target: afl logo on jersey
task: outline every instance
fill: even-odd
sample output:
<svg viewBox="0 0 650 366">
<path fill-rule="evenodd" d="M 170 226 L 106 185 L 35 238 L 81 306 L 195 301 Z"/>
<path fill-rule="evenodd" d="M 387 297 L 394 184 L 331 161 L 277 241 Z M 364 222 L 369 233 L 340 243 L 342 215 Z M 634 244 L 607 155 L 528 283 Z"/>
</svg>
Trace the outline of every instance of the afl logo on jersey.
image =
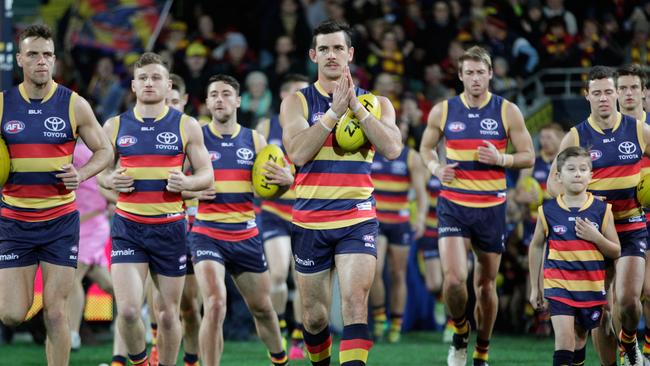
<svg viewBox="0 0 650 366">
<path fill-rule="evenodd" d="M 124 135 L 119 138 L 118 142 L 118 146 L 123 147 L 127 147 L 135 145 L 137 142 L 137 138 L 133 136 L 128 135 Z"/>
<path fill-rule="evenodd" d="M 219 152 L 215 151 L 209 151 L 209 154 L 211 161 L 216 161 L 220 159 L 221 158 L 221 154 Z"/>
<path fill-rule="evenodd" d="M 600 150 L 590 150 L 589 153 L 592 161 L 593 161 L 597 160 L 601 158 L 603 154 L 602 153 Z"/>
<path fill-rule="evenodd" d="M 7 122 L 4 127 L 4 131 L 7 133 L 11 134 L 15 134 L 19 133 L 25 129 L 25 124 L 22 122 L 17 120 L 13 120 Z"/>
<path fill-rule="evenodd" d="M 553 232 L 559 235 L 562 235 L 566 233 L 567 231 L 567 227 L 562 225 L 557 225 L 552 227 L 553 231 Z"/>
<path fill-rule="evenodd" d="M 449 124 L 449 130 L 452 132 L 461 132 L 465 130 L 466 129 L 466 125 L 462 122 L 457 121 Z"/>
</svg>

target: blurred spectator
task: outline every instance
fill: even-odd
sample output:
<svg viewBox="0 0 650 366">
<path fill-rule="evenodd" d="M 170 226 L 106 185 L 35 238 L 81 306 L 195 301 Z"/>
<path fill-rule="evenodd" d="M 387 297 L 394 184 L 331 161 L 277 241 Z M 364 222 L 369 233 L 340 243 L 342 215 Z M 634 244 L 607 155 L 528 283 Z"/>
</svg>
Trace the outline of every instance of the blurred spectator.
<svg viewBox="0 0 650 366">
<path fill-rule="evenodd" d="M 389 30 L 384 32 L 381 41 L 381 47 L 379 48 L 372 46 L 370 47 L 371 53 L 368 57 L 366 64 L 371 74 L 376 75 L 382 72 L 400 76 L 403 76 L 405 72 L 405 54 L 401 49 L 397 41 L 397 37 L 394 31 Z"/>
<path fill-rule="evenodd" d="M 563 18 L 565 23 L 567 33 L 572 36 L 575 36 L 578 32 L 578 27 L 576 19 L 573 13 L 565 9 L 564 4 L 564 0 L 546 0 L 546 5 L 543 9 L 544 16 L 548 19 L 558 16 Z"/>
<path fill-rule="evenodd" d="M 485 17 L 478 14 L 472 16 L 462 29 L 458 33 L 455 39 L 459 41 L 463 44 L 468 46 L 478 44 L 485 44 Z"/>
<path fill-rule="evenodd" d="M 80 84 L 81 77 L 80 77 L 73 61 L 69 54 L 64 54 L 63 57 L 58 57 L 55 62 L 53 78 L 54 81 L 63 85 L 72 90 L 79 92 Z"/>
<path fill-rule="evenodd" d="M 193 38 L 196 41 L 198 41 L 204 45 L 210 50 L 214 50 L 216 48 L 222 43 L 223 39 L 220 35 L 215 32 L 214 27 L 214 21 L 210 15 L 204 14 L 199 17 L 198 22 L 198 29 L 196 33 Z"/>
<path fill-rule="evenodd" d="M 306 63 L 304 57 L 297 57 L 292 38 L 285 35 L 277 38 L 275 47 L 275 51 L 272 64 L 271 64 L 264 70 L 269 79 L 269 86 L 274 95 L 278 94 L 279 92 L 280 85 L 285 76 L 289 74 L 306 74 Z"/>
<path fill-rule="evenodd" d="M 255 128 L 259 119 L 264 117 L 268 117 L 271 113 L 272 95 L 268 87 L 268 81 L 266 75 L 259 71 L 253 71 L 248 74 L 245 81 L 246 89 L 241 96 L 241 104 L 239 109 L 241 113 L 241 118 L 238 122 L 246 127 Z"/>
<path fill-rule="evenodd" d="M 192 42 L 185 51 L 185 57 L 184 62 L 185 68 L 176 72 L 182 77 L 186 84 L 186 88 L 189 99 L 189 108 L 188 112 L 192 115 L 199 115 L 200 106 L 203 104 L 206 98 L 206 93 L 205 89 L 209 78 L 215 73 L 212 66 L 208 64 L 208 49 L 202 44 L 198 42 Z"/>
<path fill-rule="evenodd" d="M 305 14 L 308 21 L 309 26 L 312 30 L 319 24 L 324 21 L 328 19 L 326 12 L 325 4 L 325 0 L 302 0 L 302 3 L 305 10 Z"/>
<path fill-rule="evenodd" d="M 280 0 L 279 6 L 273 7 L 272 13 L 265 17 L 265 21 L 261 28 L 261 47 L 268 55 L 272 54 L 276 46 L 276 40 L 281 36 L 289 36 L 292 40 L 297 54 L 302 55 L 306 55 L 311 43 L 311 29 L 308 22 L 301 5 L 297 0 Z M 260 60 L 263 67 L 267 67 L 271 60 Z"/>
<path fill-rule="evenodd" d="M 403 137 L 407 137 L 404 140 L 408 146 L 415 149 L 419 149 L 420 142 L 426 125 L 423 121 L 425 114 L 419 107 L 416 98 L 412 95 L 408 95 L 403 98 L 401 102 L 402 109 L 398 119 L 398 125 Z"/>
<path fill-rule="evenodd" d="M 92 103 L 94 111 L 98 119 L 102 123 L 111 117 L 120 113 L 121 102 L 125 92 L 120 83 L 120 79 L 114 72 L 114 65 L 112 59 L 108 57 L 101 57 L 96 65 L 95 71 L 87 88 L 86 95 Z"/>
<path fill-rule="evenodd" d="M 577 40 L 579 52 L 579 66 L 587 68 L 597 64 L 614 66 L 623 62 L 623 52 L 615 41 L 613 42 L 608 36 L 600 34 L 598 24 L 595 19 L 586 19 L 583 24 L 582 30 Z"/>
<path fill-rule="evenodd" d="M 450 97 L 450 93 L 449 88 L 443 85 L 442 81 L 444 77 L 441 67 L 437 64 L 431 64 L 425 68 L 424 80 L 425 82 L 424 95 L 429 102 L 433 105 L 440 101 L 441 101 Z"/>
<path fill-rule="evenodd" d="M 378 75 L 375 79 L 374 85 L 373 94 L 383 96 L 389 99 L 395 108 L 396 114 L 399 114 L 400 108 L 400 93 L 401 85 L 397 84 L 401 82 L 400 79 L 388 73 L 385 72 Z"/>
<path fill-rule="evenodd" d="M 536 49 L 541 50 L 541 41 L 545 32 L 546 25 L 542 7 L 538 0 L 530 0 L 527 5 L 524 15 L 521 19 L 521 26 L 523 34 L 531 43 Z"/>
<path fill-rule="evenodd" d="M 506 98 L 511 97 L 510 93 L 517 90 L 517 81 L 513 78 L 508 75 L 509 70 L 509 66 L 507 62 L 504 58 L 500 57 L 493 58 L 493 68 L 492 89 L 494 93 L 502 96 Z"/>
<path fill-rule="evenodd" d="M 492 58 L 499 57 L 505 58 L 509 64 L 513 75 L 520 76 L 525 76 L 531 74 L 536 68 L 539 61 L 538 53 L 526 39 L 509 30 L 506 23 L 497 16 L 492 15 L 487 17 L 485 29 L 487 37 L 486 44 L 491 54 Z"/>
<path fill-rule="evenodd" d="M 634 63 L 642 65 L 650 65 L 650 40 L 647 38 L 650 33 L 650 23 L 642 21 L 635 23 L 631 42 L 626 52 L 626 63 Z"/>
<path fill-rule="evenodd" d="M 542 52 L 543 56 L 544 67 L 567 67 L 576 66 L 576 52 L 572 49 L 575 39 L 567 32 L 565 22 L 563 18 L 558 16 L 550 19 L 548 23 L 548 30 L 542 41 L 543 48 Z"/>
<path fill-rule="evenodd" d="M 633 29 L 637 23 L 650 23 L 650 0 L 642 0 L 639 5 L 635 7 L 630 17 L 627 22 L 628 29 Z"/>
<path fill-rule="evenodd" d="M 337 0 L 327 0 L 326 3 L 326 12 L 328 19 L 339 22 L 348 22 L 346 15 L 346 10 L 343 4 L 343 1 Z"/>
<path fill-rule="evenodd" d="M 218 73 L 230 75 L 237 79 L 242 85 L 247 74 L 257 68 L 257 65 L 253 51 L 248 48 L 248 44 L 244 34 L 237 32 L 232 32 L 227 34 L 225 43 L 222 47 L 220 54 L 225 51 L 223 58 L 217 66 Z"/>
<path fill-rule="evenodd" d="M 463 86 L 459 78 L 458 59 L 464 54 L 464 49 L 460 41 L 454 40 L 449 45 L 447 56 L 440 64 L 444 77 L 444 82 L 447 87 L 459 93 L 463 90 Z"/>
<path fill-rule="evenodd" d="M 449 44 L 458 32 L 455 19 L 451 18 L 451 12 L 449 4 L 445 1 L 434 1 L 432 12 L 432 17 L 427 23 L 426 30 L 420 35 L 424 40 L 425 49 L 427 53 L 426 64 L 441 62 L 446 55 Z"/>
</svg>

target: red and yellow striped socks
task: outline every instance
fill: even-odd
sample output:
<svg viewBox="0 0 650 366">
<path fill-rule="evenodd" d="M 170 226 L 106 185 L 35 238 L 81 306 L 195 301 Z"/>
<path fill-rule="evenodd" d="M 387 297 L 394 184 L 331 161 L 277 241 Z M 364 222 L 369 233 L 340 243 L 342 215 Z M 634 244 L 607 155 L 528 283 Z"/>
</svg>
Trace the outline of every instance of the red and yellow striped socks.
<svg viewBox="0 0 650 366">
<path fill-rule="evenodd" d="M 269 355 L 273 365 L 276 366 L 283 366 L 288 365 L 288 357 L 285 350 L 280 351 L 282 352 L 277 353 L 273 353 L 269 352 Z"/>
<path fill-rule="evenodd" d="M 386 310 L 385 306 L 377 306 L 373 307 L 372 313 L 374 326 L 373 329 L 373 337 L 377 340 L 383 338 L 387 323 L 387 319 Z"/>
<path fill-rule="evenodd" d="M 473 355 L 474 366 L 479 366 L 484 365 L 488 361 L 488 357 L 489 345 L 490 341 L 482 339 L 477 336 L 475 349 Z"/>
<path fill-rule="evenodd" d="M 119 355 L 114 355 L 112 358 L 111 362 L 111 366 L 125 366 L 127 362 L 127 358 L 123 356 Z"/>
<path fill-rule="evenodd" d="M 646 327 L 645 329 L 645 333 L 643 347 L 642 351 L 644 355 L 650 355 L 650 328 Z M 650 299 L 648 300 L 649 302 L 650 300 Z"/>
<path fill-rule="evenodd" d="M 344 326 L 340 347 L 340 355 L 339 357 L 341 366 L 362 366 L 366 365 L 369 351 L 373 344 L 370 338 L 369 332 L 367 324 L 360 323 Z"/>
<path fill-rule="evenodd" d="M 146 349 L 140 353 L 133 355 L 134 354 L 129 354 L 128 356 L 130 361 L 132 365 L 137 366 L 144 366 L 148 365 L 148 359 Z"/>
<path fill-rule="evenodd" d="M 332 343 L 332 340 L 328 326 L 324 330 L 317 334 L 312 334 L 305 330 L 303 332 L 304 341 L 308 352 L 309 358 L 313 366 L 328 366 L 330 363 Z"/>
</svg>

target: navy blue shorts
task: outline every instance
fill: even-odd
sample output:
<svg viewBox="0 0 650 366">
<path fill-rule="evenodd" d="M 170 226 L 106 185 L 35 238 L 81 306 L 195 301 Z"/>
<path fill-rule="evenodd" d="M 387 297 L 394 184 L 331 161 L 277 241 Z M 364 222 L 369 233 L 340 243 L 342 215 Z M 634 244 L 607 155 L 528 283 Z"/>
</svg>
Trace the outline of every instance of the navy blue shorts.
<svg viewBox="0 0 650 366">
<path fill-rule="evenodd" d="M 439 196 L 437 209 L 438 211 L 438 233 L 440 238 L 447 237 L 459 237 L 469 238 L 474 247 L 484 252 L 503 253 L 505 249 L 506 217 L 506 203 L 491 207 L 483 208 L 474 208 L 459 205 Z"/>
<path fill-rule="evenodd" d="M 378 230 L 380 236 L 385 236 L 387 239 L 389 244 L 393 245 L 406 246 L 412 244 L 413 238 L 413 233 L 409 222 L 394 224 L 396 223 L 383 223 L 379 222 Z"/>
<path fill-rule="evenodd" d="M 424 236 L 417 240 L 416 245 L 418 249 L 422 251 L 424 260 L 428 260 L 433 259 L 440 258 L 439 250 L 438 245 L 438 237 L 430 237 Z"/>
<path fill-rule="evenodd" d="M 634 230 L 618 233 L 620 243 L 621 247 L 621 253 L 620 257 L 632 256 L 636 256 L 640 257 L 645 258 L 645 254 L 648 249 L 647 240 L 648 242 L 648 232 L 646 228 L 642 229 Z"/>
<path fill-rule="evenodd" d="M 559 301 L 551 299 L 547 299 L 549 306 L 550 316 L 565 315 L 574 317 L 576 323 L 580 325 L 583 329 L 588 331 L 599 326 L 603 311 L 602 305 L 593 307 L 583 308 L 574 307 Z"/>
<path fill-rule="evenodd" d="M 279 216 L 266 210 L 262 210 L 260 215 L 261 225 L 262 240 L 265 242 L 274 238 L 284 236 L 290 236 L 292 229 L 292 223 L 283 219 Z"/>
<path fill-rule="evenodd" d="M 186 238 L 187 222 L 183 219 L 171 223 L 157 224 L 143 224 L 132 221 L 119 215 L 115 215 L 111 229 L 112 243 L 111 259 L 112 263 L 148 263 L 152 272 L 166 276 L 174 277 L 185 276 L 187 269 L 187 247 Z"/>
<path fill-rule="evenodd" d="M 200 233 L 192 232 L 189 241 L 194 265 L 204 260 L 212 260 L 221 263 L 231 275 L 237 275 L 244 272 L 262 273 L 267 270 L 267 263 L 265 258 L 263 245 L 259 235 L 240 241 L 227 241 L 216 239 Z"/>
<path fill-rule="evenodd" d="M 36 222 L 28 222 L 0 217 L 0 268 L 26 267 L 37 264 L 41 261 L 57 265 L 76 268 L 79 239 L 80 224 L 78 211 L 75 211 L 51 220 Z"/>
<path fill-rule="evenodd" d="M 376 239 L 378 231 L 378 224 L 376 218 L 366 221 L 343 228 L 322 230 L 316 230 L 306 229 L 295 225 L 292 232 L 291 241 L 296 271 L 303 273 L 316 273 L 333 268 L 335 254 L 342 254 L 363 253 L 377 256 Z"/>
</svg>

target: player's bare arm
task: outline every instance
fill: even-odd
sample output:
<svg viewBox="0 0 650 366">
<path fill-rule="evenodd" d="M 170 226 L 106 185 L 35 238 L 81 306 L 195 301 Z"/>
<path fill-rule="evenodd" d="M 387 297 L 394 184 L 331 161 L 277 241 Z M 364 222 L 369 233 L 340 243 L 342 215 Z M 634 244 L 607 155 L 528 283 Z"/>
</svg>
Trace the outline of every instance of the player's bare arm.
<svg viewBox="0 0 650 366">
<path fill-rule="evenodd" d="M 540 310 L 544 308 L 543 285 L 543 277 L 541 272 L 544 253 L 544 247 L 545 237 L 541 214 L 537 221 L 533 237 L 530 244 L 529 251 L 529 264 L 531 292 L 529 301 L 535 309 Z"/>
<path fill-rule="evenodd" d="M 377 96 L 381 110 L 381 117 L 378 119 L 363 108 L 356 97 L 353 97 L 355 103 L 353 107 L 356 111 L 355 115 L 359 120 L 363 130 L 369 140 L 375 147 L 377 151 L 388 159 L 392 160 L 398 158 L 403 148 L 401 134 L 395 122 L 395 110 L 390 101 L 385 97 L 381 96 Z"/>
<path fill-rule="evenodd" d="M 212 166 L 207 149 L 206 149 L 201 128 L 198 122 L 193 117 L 188 117 L 184 126 L 184 132 L 187 138 L 186 154 L 190 163 L 193 174 L 190 176 L 185 175 L 182 171 L 171 171 L 168 180 L 167 190 L 172 192 L 193 191 L 201 191 L 210 188 L 214 183 L 214 179 Z"/>
<path fill-rule="evenodd" d="M 498 151 L 494 145 L 485 140 L 485 146 L 478 147 L 478 158 L 479 162 L 487 164 L 501 166 L 507 168 L 514 168 L 518 169 L 525 168 L 529 168 L 534 165 L 535 155 L 531 137 L 525 125 L 524 119 L 518 107 L 514 104 L 506 101 L 505 117 L 509 124 L 509 129 L 508 131 L 509 139 L 515 150 L 515 154 L 503 154 Z"/>
<path fill-rule="evenodd" d="M 557 174 L 557 170 L 556 159 L 554 159 L 551 166 L 547 180 L 547 192 L 550 196 L 554 198 L 564 192 L 562 187 L 560 183 L 556 178 Z M 568 147 L 576 146 L 576 138 L 575 133 L 577 132 L 573 129 L 562 138 L 558 152 L 564 151 Z"/>
<path fill-rule="evenodd" d="M 62 167 L 63 173 L 57 174 L 56 177 L 62 179 L 67 189 L 77 189 L 80 183 L 96 175 L 107 167 L 113 159 L 113 150 L 107 137 L 101 131 L 101 127 L 96 118 L 89 104 L 84 98 L 78 96 L 75 98 L 74 111 L 77 124 L 78 133 L 86 145 L 93 153 L 91 159 L 83 166 L 77 170 L 71 163 L 67 164 Z"/>
<path fill-rule="evenodd" d="M 116 133 L 118 117 L 112 117 L 105 122 L 102 130 L 105 137 L 110 141 L 109 143 L 112 148 L 113 159 L 104 170 L 97 177 L 98 184 L 105 189 L 125 193 L 132 192 L 134 189 L 133 184 L 134 180 L 126 174 L 126 168 L 120 167 L 118 163 L 119 157 L 116 152 L 113 139 Z"/>
<path fill-rule="evenodd" d="M 650 125 L 644 122 L 640 121 L 637 123 L 641 123 L 643 127 L 642 133 L 643 135 L 643 139 L 645 143 L 645 148 L 644 152 L 645 156 L 650 157 Z"/>
<path fill-rule="evenodd" d="M 415 225 L 415 237 L 418 239 L 423 236 L 425 229 L 426 218 L 428 211 L 428 197 L 426 189 L 426 180 L 429 175 L 425 168 L 420 155 L 414 151 L 410 152 L 408 161 L 411 183 L 416 195 L 416 199 L 417 215 Z"/>
<path fill-rule="evenodd" d="M 420 154 L 424 164 L 428 170 L 443 182 L 449 182 L 453 180 L 455 176 L 454 168 L 459 164 L 456 163 L 447 165 L 438 158 L 437 147 L 442 137 L 443 137 L 441 128 L 442 124 L 442 111 L 444 102 L 440 102 L 433 107 L 429 114 L 427 121 L 427 126 L 423 134 L 420 147 Z"/>
<path fill-rule="evenodd" d="M 303 165 L 312 159 L 320 149 L 330 133 L 329 129 L 333 128 L 337 121 L 327 114 L 322 116 L 320 121 L 310 127 L 303 113 L 303 107 L 299 98 L 295 93 L 282 100 L 280 115 L 280 121 L 283 131 L 283 143 L 292 162 L 299 166 Z"/>
</svg>

